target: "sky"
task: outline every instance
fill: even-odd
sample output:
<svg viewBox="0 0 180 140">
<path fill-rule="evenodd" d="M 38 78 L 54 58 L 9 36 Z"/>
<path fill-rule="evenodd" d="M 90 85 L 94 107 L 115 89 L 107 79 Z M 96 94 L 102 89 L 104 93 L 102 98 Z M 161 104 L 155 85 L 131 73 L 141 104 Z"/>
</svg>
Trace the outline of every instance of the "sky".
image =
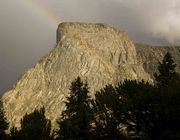
<svg viewBox="0 0 180 140">
<path fill-rule="evenodd" d="M 156 45 L 180 45 L 180 0 L 0 0 L 0 94 L 1 94 L 10 89 L 11 89 L 16 80 L 27 70 L 35 65 L 39 59 L 50 51 L 54 46 L 56 42 L 56 31 L 57 27 L 60 22 L 71 21 L 101 23 L 106 23 L 127 32 L 132 40 L 135 42 Z"/>
</svg>

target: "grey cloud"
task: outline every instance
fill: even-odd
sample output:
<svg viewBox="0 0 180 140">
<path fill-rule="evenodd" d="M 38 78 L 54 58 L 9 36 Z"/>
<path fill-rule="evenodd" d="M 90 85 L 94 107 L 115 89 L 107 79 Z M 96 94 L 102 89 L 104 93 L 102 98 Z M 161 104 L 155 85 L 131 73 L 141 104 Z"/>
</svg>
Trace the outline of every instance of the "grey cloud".
<svg viewBox="0 0 180 140">
<path fill-rule="evenodd" d="M 129 0 L 125 1 L 121 1 L 120 3 L 121 7 L 120 9 L 122 9 L 126 13 L 130 12 L 132 14 L 127 14 L 128 20 L 123 24 L 130 23 L 135 27 L 137 31 L 134 32 L 132 27 L 128 28 L 131 34 L 133 30 L 133 36 L 137 42 L 139 39 L 144 42 L 147 42 L 157 44 L 166 44 L 167 42 L 170 44 L 179 44 L 180 42 L 179 38 L 180 36 L 180 26 L 177 25 L 180 24 L 180 9 L 178 9 L 177 5 L 180 5 L 180 1 L 178 0 L 170 0 L 172 1 L 166 0 L 150 0 L 152 1 L 146 0 L 136 0 L 132 3 Z M 141 32 L 141 35 L 137 36 L 138 31 Z M 121 8 L 126 7 L 126 9 Z"/>
<path fill-rule="evenodd" d="M 134 41 L 139 42 L 154 44 L 163 45 L 168 43 L 172 45 L 180 43 L 179 39 L 180 35 L 180 26 L 178 26 L 180 23 L 180 0 L 110 0 L 68 0 L 64 1 L 56 0 L 50 1 L 46 0 L 47 7 L 49 5 L 50 9 L 64 21 L 74 21 L 97 22 L 103 22 L 108 23 L 123 30 L 127 31 Z"/>
</svg>

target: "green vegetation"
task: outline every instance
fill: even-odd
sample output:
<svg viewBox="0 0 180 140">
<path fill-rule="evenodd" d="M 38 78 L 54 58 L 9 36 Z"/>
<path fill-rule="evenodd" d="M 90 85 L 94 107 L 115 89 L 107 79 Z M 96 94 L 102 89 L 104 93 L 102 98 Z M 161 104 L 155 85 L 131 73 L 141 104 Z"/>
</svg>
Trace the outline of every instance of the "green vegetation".
<svg viewBox="0 0 180 140">
<path fill-rule="evenodd" d="M 131 80 L 127 80 L 115 86 L 112 85 L 108 85 L 99 91 L 96 92 L 94 100 L 89 97 L 88 83 L 82 81 L 79 77 L 72 82 L 69 95 L 66 102 L 66 108 L 62 113 L 61 117 L 57 121 L 59 129 L 52 133 L 50 120 L 45 118 L 45 109 L 36 110 L 30 114 L 26 114 L 21 121 L 21 126 L 20 130 L 14 127 L 10 131 L 10 135 L 5 135 L 5 131 L 8 127 L 8 123 L 6 123 L 6 119 L 4 116 L 2 105 L 1 104 L 0 117 L 0 139 L 21 140 L 54 140 L 52 139 L 61 140 L 114 140 L 180 140 L 180 75 L 175 70 L 176 65 L 173 60 L 171 55 L 168 52 L 161 63 L 159 63 L 158 71 L 155 75 L 155 85 L 149 84 L 148 82 Z"/>
<path fill-rule="evenodd" d="M 2 139 L 6 139 L 5 131 L 8 127 L 8 124 L 4 114 L 3 105 L 2 101 L 0 99 L 0 140 Z"/>
<path fill-rule="evenodd" d="M 62 113 L 62 117 L 58 120 L 59 127 L 60 129 L 61 130 L 57 131 L 58 137 L 58 139 L 63 140 L 86 140 L 90 139 L 90 128 L 91 114 L 90 101 L 90 97 L 88 96 L 89 90 L 88 92 L 88 87 L 87 83 L 83 83 L 80 78 L 79 76 L 75 81 L 73 81 L 71 86 L 69 95 L 70 95 L 67 99 L 66 106 L 66 110 Z"/>
<path fill-rule="evenodd" d="M 18 131 L 16 127 L 11 128 L 10 133 L 10 138 L 13 140 L 52 140 L 53 138 L 53 136 L 51 136 L 51 124 L 50 120 L 46 119 L 45 114 L 45 110 L 46 109 L 42 108 L 38 110 L 37 109 L 33 112 L 29 114 L 26 114 L 21 120 L 21 129 L 19 130 Z"/>
<path fill-rule="evenodd" d="M 175 72 L 175 69 L 176 65 L 173 60 L 172 55 L 171 57 L 170 53 L 167 53 L 164 57 L 163 61 L 162 62 L 161 64 L 160 62 L 158 68 L 159 74 L 155 73 L 154 75 L 156 79 L 157 85 L 158 87 L 162 87 L 171 86 L 169 85 L 174 84 L 175 81 L 176 83 L 175 79 L 176 81 L 176 77 L 178 77 L 178 73 Z"/>
</svg>

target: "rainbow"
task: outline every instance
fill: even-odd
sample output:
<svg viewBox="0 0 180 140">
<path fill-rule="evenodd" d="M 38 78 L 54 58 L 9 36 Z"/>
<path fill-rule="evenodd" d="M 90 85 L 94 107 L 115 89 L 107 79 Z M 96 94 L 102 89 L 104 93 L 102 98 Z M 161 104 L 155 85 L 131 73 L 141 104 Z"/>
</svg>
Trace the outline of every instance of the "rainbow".
<svg viewBox="0 0 180 140">
<path fill-rule="evenodd" d="M 57 26 L 60 22 L 59 16 L 58 18 L 54 13 L 53 13 L 49 10 L 48 9 L 48 8 L 42 6 L 36 1 L 38 0 L 26 0 L 26 1 L 28 5 L 28 7 L 29 5 L 31 9 L 34 9 L 32 10 L 37 12 L 36 13 L 42 16 L 43 16 L 48 19 L 53 27 L 55 26 L 56 28 Z"/>
</svg>

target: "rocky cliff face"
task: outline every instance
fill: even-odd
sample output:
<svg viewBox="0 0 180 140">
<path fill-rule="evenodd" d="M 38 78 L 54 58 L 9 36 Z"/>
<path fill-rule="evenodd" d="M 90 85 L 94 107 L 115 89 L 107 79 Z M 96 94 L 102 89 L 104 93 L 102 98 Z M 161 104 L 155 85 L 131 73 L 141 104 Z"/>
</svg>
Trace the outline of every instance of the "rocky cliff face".
<svg viewBox="0 0 180 140">
<path fill-rule="evenodd" d="M 157 72 L 158 67 L 159 63 L 160 62 L 161 62 L 164 56 L 167 52 L 170 52 L 176 64 L 177 64 L 176 69 L 177 72 L 180 72 L 180 47 L 174 47 L 162 46 L 164 47 L 156 46 L 152 46 L 139 44 L 135 44 L 137 55 L 138 62 L 143 64 L 143 66 L 146 72 L 150 74 L 152 79 L 154 79 L 154 73 Z"/>
<path fill-rule="evenodd" d="M 57 45 L 50 53 L 45 56 L 37 63 L 35 67 L 27 71 L 14 86 L 14 88 L 3 95 L 3 102 L 7 117 L 10 122 L 10 124 L 19 127 L 19 121 L 25 114 L 31 112 L 38 107 L 44 106 L 46 110 L 46 116 L 52 120 L 53 126 L 55 126 L 56 119 L 60 116 L 61 112 L 65 108 L 64 103 L 68 94 L 69 90 L 68 90 L 72 80 L 79 76 L 84 80 L 88 80 L 89 86 L 92 97 L 96 91 L 108 84 L 114 84 L 125 79 L 135 79 L 139 80 L 143 79 L 152 83 L 151 72 L 154 67 L 150 68 L 145 65 L 151 64 L 151 56 L 152 58 L 152 66 L 155 60 L 159 61 L 159 57 L 154 60 L 154 51 L 148 53 L 144 47 L 141 52 L 141 46 L 135 46 L 126 33 L 118 30 L 107 25 L 103 24 L 70 23 L 61 23 L 57 30 Z M 178 60 L 179 58 L 179 52 L 178 54 Z"/>
</svg>

